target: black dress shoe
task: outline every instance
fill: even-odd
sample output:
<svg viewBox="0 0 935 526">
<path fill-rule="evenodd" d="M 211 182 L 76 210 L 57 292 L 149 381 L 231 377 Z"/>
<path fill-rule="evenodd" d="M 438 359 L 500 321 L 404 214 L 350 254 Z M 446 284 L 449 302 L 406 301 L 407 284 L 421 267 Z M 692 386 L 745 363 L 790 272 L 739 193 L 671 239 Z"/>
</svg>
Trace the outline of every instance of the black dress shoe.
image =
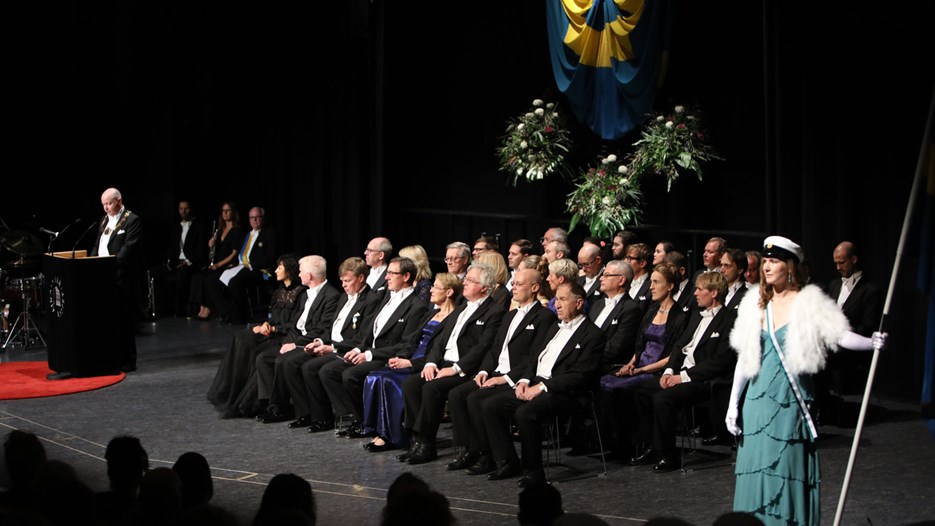
<svg viewBox="0 0 935 526">
<path fill-rule="evenodd" d="M 446 465 L 447 470 L 452 470 L 450 471 L 465 469 L 475 464 L 480 456 L 479 453 L 464 449 L 464 451 L 455 459 Z"/>
<path fill-rule="evenodd" d="M 368 442 L 363 446 L 367 451 L 375 453 L 378 452 L 382 452 L 394 449 L 396 448 L 388 442 L 384 442 L 383 444 L 378 445 L 373 442 Z"/>
<path fill-rule="evenodd" d="M 257 416 L 256 419 L 258 421 L 265 424 L 283 422 L 291 419 L 293 416 L 276 411 L 272 411 L 268 410 L 263 413 Z"/>
<path fill-rule="evenodd" d="M 516 477 L 522 474 L 522 469 L 518 460 L 507 460 L 505 461 L 498 461 L 494 470 L 487 474 L 487 479 L 493 481 Z"/>
<path fill-rule="evenodd" d="M 415 454 L 420 448 L 420 442 L 412 441 L 407 451 L 396 456 L 397 460 L 401 462 L 407 462 L 411 456 Z"/>
<path fill-rule="evenodd" d="M 343 438 L 350 438 L 350 433 L 359 433 L 363 431 L 363 424 L 355 419 L 347 428 L 335 432 L 335 436 Z"/>
<path fill-rule="evenodd" d="M 334 428 L 333 422 L 327 421 L 315 421 L 310 423 L 307 429 L 308 433 L 316 433 L 326 431 Z"/>
<path fill-rule="evenodd" d="M 481 475 L 489 473 L 494 470 L 496 466 L 491 456 L 489 455 L 481 455 L 474 464 L 468 467 L 466 472 L 470 475 Z"/>
<path fill-rule="evenodd" d="M 523 476 L 517 482 L 518 487 L 523 488 L 535 484 L 541 483 L 545 483 L 545 475 L 543 469 L 535 469 L 528 472 Z"/>
<path fill-rule="evenodd" d="M 679 459 L 675 458 L 668 457 L 664 457 L 656 463 L 653 467 L 653 473 L 665 473 L 670 472 L 676 470 L 680 468 L 680 464 Z"/>
<path fill-rule="evenodd" d="M 289 423 L 287 426 L 290 429 L 295 429 L 304 427 L 308 427 L 311 423 L 311 418 L 307 415 L 305 415 L 300 417 L 296 420 Z"/>
<path fill-rule="evenodd" d="M 661 455 L 657 450 L 653 449 L 649 449 L 641 455 L 634 457 L 630 459 L 629 464 L 634 465 L 647 465 L 652 464 L 657 462 L 661 459 Z"/>
<path fill-rule="evenodd" d="M 350 439 L 371 438 L 376 436 L 376 433 L 372 431 L 367 431 L 362 425 L 358 428 L 354 429 L 349 429 L 345 437 Z"/>
<path fill-rule="evenodd" d="M 430 462 L 434 460 L 438 457 L 436 448 L 434 444 L 420 443 L 420 448 L 412 455 L 408 458 L 407 463 L 411 465 L 416 465 Z"/>
</svg>

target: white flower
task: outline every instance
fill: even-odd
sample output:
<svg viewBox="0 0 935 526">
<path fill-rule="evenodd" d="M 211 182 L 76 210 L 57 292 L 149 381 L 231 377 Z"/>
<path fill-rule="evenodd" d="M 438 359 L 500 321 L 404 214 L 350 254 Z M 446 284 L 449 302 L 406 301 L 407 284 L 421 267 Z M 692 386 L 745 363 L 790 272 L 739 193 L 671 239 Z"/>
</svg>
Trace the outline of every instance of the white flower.
<svg viewBox="0 0 935 526">
<path fill-rule="evenodd" d="M 531 112 L 527 112 L 524 117 L 531 118 L 535 115 Z"/>
<path fill-rule="evenodd" d="M 628 178 L 621 178 L 618 184 L 621 186 L 628 186 L 630 183 L 630 179 Z"/>
<path fill-rule="evenodd" d="M 547 103 L 546 106 L 547 109 L 553 109 L 555 105 L 554 103 Z"/>
<path fill-rule="evenodd" d="M 544 174 L 542 170 L 541 169 L 537 171 L 536 175 L 536 179 L 539 180 L 543 179 L 544 178 Z"/>
<path fill-rule="evenodd" d="M 560 115 L 556 112 L 554 112 L 550 115 L 554 118 L 556 118 Z"/>
<path fill-rule="evenodd" d="M 607 163 L 611 162 L 609 158 L 605 158 L 600 162 L 603 164 L 609 164 Z"/>
<path fill-rule="evenodd" d="M 521 142 L 520 146 L 522 149 L 526 149 L 528 146 L 527 140 L 526 142 L 525 140 Z"/>
<path fill-rule="evenodd" d="M 628 167 L 625 165 L 620 165 L 617 170 L 619 173 L 624 174 L 628 173 Z"/>
<path fill-rule="evenodd" d="M 656 117 L 656 121 L 658 122 L 662 122 L 664 119 L 664 117 L 660 115 Z"/>
<path fill-rule="evenodd" d="M 523 174 L 524 169 L 521 167 L 517 169 L 516 172 L 517 175 L 520 176 Z"/>
<path fill-rule="evenodd" d="M 668 121 L 665 123 L 665 127 L 668 129 L 670 129 L 674 127 L 674 123 L 672 121 Z"/>
<path fill-rule="evenodd" d="M 602 198 L 602 203 L 605 205 L 610 205 L 612 202 L 611 198 L 606 196 Z"/>
<path fill-rule="evenodd" d="M 536 108 L 538 109 L 534 110 L 535 115 L 540 116 L 544 115 L 545 111 L 545 110 L 541 108 Z"/>
<path fill-rule="evenodd" d="M 615 154 L 611 154 L 607 156 L 606 161 L 610 162 L 614 162 L 617 161 L 617 157 Z"/>
<path fill-rule="evenodd" d="M 535 99 L 532 104 L 533 104 L 534 107 L 541 107 L 544 103 L 544 101 L 540 99 Z"/>
<path fill-rule="evenodd" d="M 682 113 L 684 110 L 684 106 L 680 105 L 678 105 L 674 107 L 674 111 L 677 113 Z"/>
<path fill-rule="evenodd" d="M 519 123 L 516 128 L 517 131 L 520 131 L 524 129 L 524 123 Z"/>
</svg>

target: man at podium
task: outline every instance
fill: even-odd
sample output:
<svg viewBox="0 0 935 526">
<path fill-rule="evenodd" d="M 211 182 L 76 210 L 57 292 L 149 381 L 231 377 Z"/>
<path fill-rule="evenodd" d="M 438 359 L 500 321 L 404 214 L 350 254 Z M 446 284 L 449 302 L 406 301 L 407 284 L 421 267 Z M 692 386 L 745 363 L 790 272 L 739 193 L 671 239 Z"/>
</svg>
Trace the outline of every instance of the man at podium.
<svg viewBox="0 0 935 526">
<path fill-rule="evenodd" d="M 126 208 L 123 204 L 121 192 L 115 188 L 109 188 L 101 195 L 101 202 L 105 215 L 100 221 L 97 238 L 90 252 L 90 256 L 116 256 L 117 267 L 116 276 L 118 293 L 120 297 L 118 338 L 123 358 L 122 370 L 128 372 L 136 370 L 136 358 L 135 325 L 139 312 L 139 295 L 142 282 L 142 270 L 141 259 L 142 227 L 140 217 Z"/>
</svg>

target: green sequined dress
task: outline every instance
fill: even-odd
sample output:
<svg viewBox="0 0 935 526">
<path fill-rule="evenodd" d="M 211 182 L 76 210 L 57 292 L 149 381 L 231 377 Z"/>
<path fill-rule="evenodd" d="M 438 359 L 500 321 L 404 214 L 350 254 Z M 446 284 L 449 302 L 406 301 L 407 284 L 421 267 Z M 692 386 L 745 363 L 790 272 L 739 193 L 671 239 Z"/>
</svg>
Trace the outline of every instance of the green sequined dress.
<svg viewBox="0 0 935 526">
<path fill-rule="evenodd" d="M 761 333 L 762 362 L 759 374 L 749 382 L 742 409 L 742 439 L 737 453 L 734 510 L 753 513 L 767 525 L 816 525 L 820 524 L 819 469 L 819 457 L 806 422 L 803 418 L 793 390 L 768 332 Z M 812 378 L 808 376 L 797 377 L 800 391 L 807 404 L 812 400 Z M 783 347 L 787 325 L 775 332 L 777 339 Z"/>
</svg>

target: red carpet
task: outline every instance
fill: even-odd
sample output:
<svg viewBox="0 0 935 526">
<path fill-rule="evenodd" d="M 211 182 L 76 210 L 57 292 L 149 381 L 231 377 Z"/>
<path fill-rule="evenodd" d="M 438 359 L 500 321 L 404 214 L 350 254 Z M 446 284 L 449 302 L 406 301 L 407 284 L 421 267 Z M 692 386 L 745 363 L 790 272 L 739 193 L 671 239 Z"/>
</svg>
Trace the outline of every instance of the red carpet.
<svg viewBox="0 0 935 526">
<path fill-rule="evenodd" d="M 33 398 L 62 395 L 92 390 L 112 385 L 122 381 L 125 377 L 124 372 L 116 375 L 81 378 L 72 378 L 61 380 L 47 380 L 46 375 L 52 373 L 46 362 L 10 362 L 0 364 L 0 400 Z"/>
</svg>

